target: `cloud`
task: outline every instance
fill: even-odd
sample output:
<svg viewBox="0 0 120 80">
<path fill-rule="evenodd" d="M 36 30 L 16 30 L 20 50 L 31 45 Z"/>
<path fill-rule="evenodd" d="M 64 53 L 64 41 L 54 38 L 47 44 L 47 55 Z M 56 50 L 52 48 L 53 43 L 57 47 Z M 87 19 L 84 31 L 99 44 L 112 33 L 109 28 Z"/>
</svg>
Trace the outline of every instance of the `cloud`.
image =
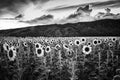
<svg viewBox="0 0 120 80">
<path fill-rule="evenodd" d="M 92 11 L 92 9 L 90 9 L 90 5 L 87 5 L 83 7 L 79 7 L 74 14 L 71 14 L 70 17 L 69 15 L 67 19 L 78 18 L 76 17 L 82 16 L 90 16 L 90 14 Z M 84 14 L 85 12 L 85 15 Z M 89 15 L 87 15 L 87 14 L 88 14 Z"/>
<path fill-rule="evenodd" d="M 68 16 L 67 19 L 77 18 L 79 15 L 80 14 L 72 14 Z"/>
<path fill-rule="evenodd" d="M 0 8 L 6 7 L 10 7 L 14 5 L 15 4 L 21 4 L 19 3 L 25 4 L 30 2 L 37 3 L 37 2 L 44 3 L 50 0 L 0 0 Z"/>
<path fill-rule="evenodd" d="M 120 7 L 120 0 L 109 0 L 111 1 L 98 2 L 100 1 L 96 2 L 92 2 L 81 4 L 76 5 L 64 6 L 66 5 L 62 6 L 57 6 L 53 8 L 47 10 L 51 12 L 52 11 L 57 11 L 62 10 L 73 9 L 78 8 L 80 6 L 84 6 L 88 4 L 90 4 L 94 7 L 92 8 L 99 8 L 112 7 Z"/>
<path fill-rule="evenodd" d="M 43 15 L 40 17 L 27 21 L 24 21 L 31 24 L 35 24 L 38 23 L 43 24 L 47 22 L 47 24 L 49 20 L 49 23 L 52 19 L 53 21 L 54 16 L 49 14 L 47 15 Z"/>
<path fill-rule="evenodd" d="M 8 11 L 11 12 L 15 13 L 19 13 L 21 9 L 28 5 L 30 4 L 28 3 L 33 3 L 34 5 L 38 4 L 41 5 L 51 0 L 0 0 L 0 15 L 8 13 Z M 7 12 L 6 13 L 6 11 L 7 11 Z"/>
<path fill-rule="evenodd" d="M 20 13 L 24 11 L 21 10 L 24 10 L 22 9 L 26 7 L 28 8 L 29 7 L 29 3 L 33 3 L 33 4 L 36 9 L 36 6 L 39 10 L 40 12 L 42 8 L 42 12 L 46 13 L 46 12 L 50 13 L 55 11 L 66 10 L 71 9 L 69 10 L 74 9 L 76 9 L 80 6 L 85 6 L 87 4 L 92 4 L 94 8 L 103 8 L 104 6 L 117 7 L 115 6 L 119 7 L 120 1 L 118 0 L 89 0 L 91 1 L 85 0 L 73 0 L 75 1 L 71 0 L 58 0 L 60 1 L 56 0 L 0 0 L 0 15 L 8 13 L 10 13 L 14 15 L 15 15 L 14 13 L 16 13 L 16 15 L 20 14 L 22 14 Z M 32 12 L 28 12 L 26 12 L 29 14 Z M 35 11 L 31 11 L 33 12 Z M 27 6 L 28 4 L 28 7 Z"/>
<path fill-rule="evenodd" d="M 53 19 L 53 15 L 44 15 L 40 17 L 35 19 L 36 20 L 42 20 Z"/>
<path fill-rule="evenodd" d="M 119 4 L 120 4 L 120 1 L 116 0 L 112 0 L 110 1 L 97 3 L 93 3 L 93 6 L 96 8 L 100 8 L 111 7 L 115 7 Z M 120 5 L 118 6 L 120 7 Z M 115 6 L 113 6 L 113 5 L 114 5 Z"/>
</svg>

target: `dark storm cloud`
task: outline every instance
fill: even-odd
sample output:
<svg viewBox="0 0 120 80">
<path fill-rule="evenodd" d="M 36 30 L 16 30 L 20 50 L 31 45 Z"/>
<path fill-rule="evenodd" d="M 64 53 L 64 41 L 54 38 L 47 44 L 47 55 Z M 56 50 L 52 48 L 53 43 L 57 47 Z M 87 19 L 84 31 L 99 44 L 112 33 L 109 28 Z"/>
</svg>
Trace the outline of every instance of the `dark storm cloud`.
<svg viewBox="0 0 120 80">
<path fill-rule="evenodd" d="M 103 2 L 99 3 L 93 3 L 93 6 L 96 7 L 109 6 L 119 4 L 120 4 L 120 1 L 116 0 L 112 0 L 112 1 Z M 116 7 L 115 5 L 114 7 Z M 120 6 L 120 5 L 119 5 L 119 6 Z"/>
<path fill-rule="evenodd" d="M 94 8 L 103 8 L 107 6 L 108 7 L 120 7 L 120 0 L 109 0 L 111 1 L 100 2 L 88 3 L 89 5 L 90 3 L 93 7 Z M 54 8 L 48 10 L 48 11 L 52 11 L 65 10 L 69 9 L 78 8 L 79 6 L 83 6 L 88 5 L 86 4 L 79 4 L 81 5 L 68 6 L 58 6 Z"/>
<path fill-rule="evenodd" d="M 50 0 L 0 0 L 0 14 L 3 14 L 4 13 L 4 9 L 9 11 L 16 12 L 17 13 L 22 6 L 23 8 L 23 6 L 28 4 L 28 3 L 32 2 L 33 4 L 42 3 L 42 4 Z"/>
<path fill-rule="evenodd" d="M 29 21 L 25 21 L 28 23 L 32 23 L 31 24 L 37 23 L 43 21 L 41 22 L 53 20 L 54 16 L 49 14 L 47 15 L 42 15 L 42 16 Z"/>
<path fill-rule="evenodd" d="M 78 17 L 79 14 L 72 14 L 68 16 L 67 19 L 72 19 Z"/>
<path fill-rule="evenodd" d="M 44 20 L 53 19 L 53 15 L 44 15 L 38 18 L 35 19 L 37 20 Z"/>
<path fill-rule="evenodd" d="M 39 2 L 43 3 L 48 1 L 50 0 L 0 0 L 0 8 L 7 7 L 11 6 L 17 3 L 24 3 L 22 4 L 30 2 L 36 3 L 34 2 Z"/>
</svg>

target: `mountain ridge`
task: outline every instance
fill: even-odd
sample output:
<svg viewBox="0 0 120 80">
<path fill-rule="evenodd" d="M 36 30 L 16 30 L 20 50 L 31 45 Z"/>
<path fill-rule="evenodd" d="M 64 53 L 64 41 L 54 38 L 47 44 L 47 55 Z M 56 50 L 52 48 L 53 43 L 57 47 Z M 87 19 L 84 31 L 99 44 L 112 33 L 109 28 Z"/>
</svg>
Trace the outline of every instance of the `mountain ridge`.
<svg viewBox="0 0 120 80">
<path fill-rule="evenodd" d="M 120 29 L 119 27 L 120 23 L 120 19 L 103 19 L 105 20 L 100 20 L 89 22 L 84 22 L 72 23 L 62 24 L 58 24 L 42 25 L 30 26 L 23 28 L 16 29 L 0 30 L 0 36 L 7 36 L 22 37 L 40 37 L 38 36 L 47 37 L 73 37 L 77 36 L 75 37 L 84 36 L 120 36 Z"/>
</svg>

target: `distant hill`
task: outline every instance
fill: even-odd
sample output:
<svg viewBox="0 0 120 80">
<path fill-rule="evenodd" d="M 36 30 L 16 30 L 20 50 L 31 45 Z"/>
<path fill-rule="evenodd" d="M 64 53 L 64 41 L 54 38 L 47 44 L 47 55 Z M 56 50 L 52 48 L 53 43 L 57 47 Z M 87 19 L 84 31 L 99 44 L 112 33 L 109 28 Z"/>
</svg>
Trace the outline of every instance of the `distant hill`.
<svg viewBox="0 0 120 80">
<path fill-rule="evenodd" d="M 25 28 L 14 29 L 4 30 L 0 30 L 0 36 L 5 36 L 20 37 L 41 37 L 39 36 L 46 37 L 73 37 L 88 36 L 120 36 L 120 19 L 116 20 L 108 19 L 104 19 L 106 20 L 101 20 L 90 22 L 83 22 L 75 23 L 59 24 L 46 25 L 40 26 L 41 25 L 35 26 L 29 26 Z"/>
</svg>

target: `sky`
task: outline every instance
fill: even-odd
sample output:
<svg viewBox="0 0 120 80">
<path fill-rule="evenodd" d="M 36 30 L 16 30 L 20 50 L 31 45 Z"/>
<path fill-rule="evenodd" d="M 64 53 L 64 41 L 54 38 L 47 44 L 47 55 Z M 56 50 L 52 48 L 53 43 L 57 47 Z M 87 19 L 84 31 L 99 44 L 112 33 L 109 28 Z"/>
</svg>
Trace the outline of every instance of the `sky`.
<svg viewBox="0 0 120 80">
<path fill-rule="evenodd" d="M 108 7 L 112 8 L 112 12 L 116 13 L 120 10 L 119 6 L 120 8 L 120 0 L 0 0 L 0 15 L 3 16 L 7 16 L 5 17 L 12 15 L 10 16 L 15 16 L 19 14 L 23 14 L 27 16 L 25 17 L 31 19 L 37 17 L 38 17 L 44 14 L 52 14 L 55 16 L 53 17 L 60 18 L 64 18 L 62 17 L 66 16 L 71 13 L 75 13 L 74 12 L 78 7 L 82 5 L 83 6 L 87 4 L 92 4 L 94 9 L 92 13 L 91 14 L 91 15 L 95 15 L 98 11 L 104 11 L 104 8 Z"/>
<path fill-rule="evenodd" d="M 1 22 L 2 18 L 13 18 L 18 15 L 21 14 L 22 14 L 24 15 L 23 19 L 25 20 L 29 20 L 34 19 L 41 16 L 50 14 L 54 16 L 54 19 L 58 19 L 56 20 L 62 19 L 66 17 L 71 14 L 72 14 L 76 11 L 78 7 L 88 5 L 86 4 L 91 4 L 93 9 L 92 13 L 91 11 L 91 16 L 95 16 L 98 12 L 105 12 L 105 10 L 104 9 L 108 7 L 109 8 L 111 9 L 111 12 L 115 14 L 120 13 L 120 0 L 0 0 L 0 26 L 4 21 L 5 23 L 5 19 L 3 22 L 2 20 Z M 12 24 L 16 24 L 14 20 Z M 23 24 L 22 26 L 26 24 L 21 23 Z"/>
</svg>

